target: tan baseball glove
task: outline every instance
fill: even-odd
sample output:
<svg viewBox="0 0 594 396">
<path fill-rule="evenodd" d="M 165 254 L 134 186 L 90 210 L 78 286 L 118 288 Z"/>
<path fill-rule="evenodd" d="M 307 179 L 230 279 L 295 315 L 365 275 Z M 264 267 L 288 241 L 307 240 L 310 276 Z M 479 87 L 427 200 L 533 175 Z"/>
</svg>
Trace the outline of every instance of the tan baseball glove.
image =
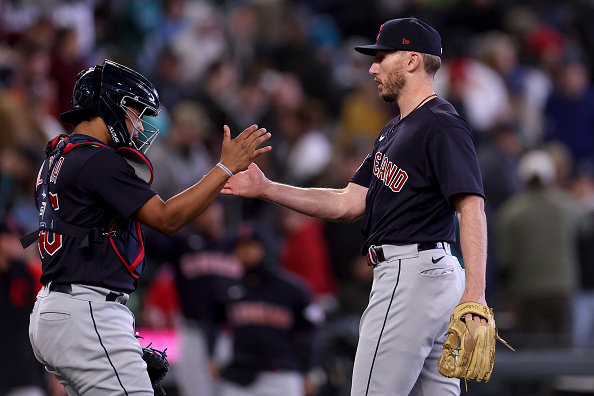
<svg viewBox="0 0 594 396">
<path fill-rule="evenodd" d="M 495 344 L 497 339 L 513 351 L 516 351 L 504 341 L 499 335 L 496 327 L 492 308 L 488 308 L 478 303 L 468 302 L 459 305 L 455 308 L 451 316 L 442 354 L 438 360 L 439 372 L 446 377 L 454 377 L 467 380 L 482 381 L 489 381 L 493 369 L 495 354 Z M 487 323 L 480 323 L 473 321 L 467 322 L 463 319 L 467 313 L 480 316 L 486 319 Z"/>
</svg>

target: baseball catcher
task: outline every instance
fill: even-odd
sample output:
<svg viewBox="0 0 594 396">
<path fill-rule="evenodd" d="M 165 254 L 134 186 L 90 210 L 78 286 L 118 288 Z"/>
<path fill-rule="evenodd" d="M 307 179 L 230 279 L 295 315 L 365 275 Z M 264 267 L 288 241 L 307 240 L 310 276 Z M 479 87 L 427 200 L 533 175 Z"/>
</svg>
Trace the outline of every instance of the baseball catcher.
<svg viewBox="0 0 594 396">
<path fill-rule="evenodd" d="M 61 114 L 60 119 L 74 126 L 72 133 L 55 137 L 46 146 L 46 156 L 35 183 L 35 201 L 39 216 L 38 229 L 22 238 L 23 247 L 37 242 L 42 265 L 41 288 L 30 319 L 29 336 L 34 354 L 48 372 L 61 373 L 60 381 L 71 394 L 87 394 L 94 389 L 102 389 L 102 394 L 125 395 L 132 389 L 143 394 L 153 394 L 168 367 L 165 351 L 144 351 L 144 362 L 138 341 L 130 336 L 134 328 L 134 315 L 126 305 L 130 294 L 136 290 L 143 271 L 147 266 L 143 225 L 168 237 L 183 228 L 208 208 L 232 175 L 244 170 L 259 156 L 271 150 L 271 146 L 259 147 L 272 136 L 264 129 L 252 124 L 232 140 L 229 126 L 224 126 L 220 162 L 198 181 L 171 199 L 164 201 L 150 185 L 153 178 L 153 166 L 145 154 L 159 130 L 148 121 L 160 113 L 159 93 L 148 79 L 130 68 L 106 59 L 103 64 L 93 66 L 79 73 L 73 89 L 72 101 L 73 109 Z M 103 338 L 113 340 L 118 352 L 91 365 L 87 364 L 90 357 L 106 354 L 106 347 L 89 329 L 92 325 Z M 44 312 L 54 312 L 58 306 L 61 315 L 71 319 L 59 321 L 43 320 Z M 64 350 L 79 350 L 85 353 L 64 355 Z M 147 363 L 153 380 L 144 372 Z"/>
<path fill-rule="evenodd" d="M 496 339 L 501 342 L 513 351 L 516 351 L 504 341 L 499 335 L 496 327 L 492 308 L 488 308 L 478 303 L 468 302 L 459 305 L 455 308 L 451 316 L 441 357 L 438 360 L 439 372 L 443 375 L 450 378 L 454 377 L 467 380 L 482 381 L 489 382 L 494 364 Z M 469 321 L 464 320 L 466 314 L 478 315 L 486 319 L 486 323 L 480 323 L 473 320 Z"/>
</svg>

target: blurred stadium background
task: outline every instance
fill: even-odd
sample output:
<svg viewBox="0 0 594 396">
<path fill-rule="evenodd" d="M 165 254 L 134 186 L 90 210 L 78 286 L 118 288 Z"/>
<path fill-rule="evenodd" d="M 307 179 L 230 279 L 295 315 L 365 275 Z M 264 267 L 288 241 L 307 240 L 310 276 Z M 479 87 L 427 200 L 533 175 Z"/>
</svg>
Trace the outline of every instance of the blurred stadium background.
<svg viewBox="0 0 594 396">
<path fill-rule="evenodd" d="M 450 101 L 472 126 L 487 196 L 486 207 L 490 232 L 487 301 L 494 308 L 500 332 L 517 350 L 515 354 L 499 348 L 492 380 L 487 384 L 469 384 L 467 395 L 594 395 L 594 74 L 594 0 L 234 0 L 0 0 L 0 220 L 0 345 L 5 357 L 0 365 L 0 395 L 6 395 L 17 382 L 14 371 L 31 373 L 26 380 L 53 395 L 62 394 L 31 359 L 26 332 L 31 301 L 7 262 L 25 263 L 28 273 L 40 272 L 36 249 L 19 250 L 17 236 L 36 227 L 37 214 L 31 193 L 46 141 L 72 128 L 58 120 L 59 113 L 69 109 L 72 90 L 78 71 L 109 58 L 141 72 L 153 82 L 161 95 L 162 112 L 156 121 L 162 132 L 148 154 L 156 170 L 154 188 L 166 199 L 197 181 L 218 161 L 224 123 L 236 134 L 254 122 L 272 132 L 273 151 L 257 162 L 271 179 L 297 185 L 343 187 L 370 149 L 378 132 L 399 111 L 378 99 L 375 84 L 367 72 L 371 59 L 353 51 L 355 45 L 373 42 L 382 23 L 393 18 L 415 16 L 434 26 L 442 35 L 444 56 L 436 80 L 436 92 Z M 362 241 L 357 224 L 337 224 L 307 219 L 265 202 L 221 196 L 223 233 L 230 234 L 242 220 L 257 220 L 272 230 L 271 260 L 305 278 L 326 314 L 320 396 L 348 395 L 358 322 L 370 288 L 370 271 L 358 250 Z M 174 365 L 165 385 L 169 395 L 176 395 L 175 364 L 179 353 L 175 328 L 181 314 L 171 243 L 147 230 L 149 266 L 129 304 L 146 339 L 168 349 Z M 552 197 L 546 205 L 530 194 L 533 180 L 538 178 Z M 193 224 L 173 238 L 190 242 L 197 237 L 199 225 Z"/>
</svg>

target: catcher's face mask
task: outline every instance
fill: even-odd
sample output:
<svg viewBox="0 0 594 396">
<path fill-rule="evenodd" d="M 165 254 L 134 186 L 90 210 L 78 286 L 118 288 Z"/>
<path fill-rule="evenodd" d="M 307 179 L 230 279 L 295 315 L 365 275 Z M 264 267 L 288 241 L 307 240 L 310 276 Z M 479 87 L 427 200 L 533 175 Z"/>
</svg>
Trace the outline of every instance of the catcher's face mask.
<svg viewBox="0 0 594 396">
<path fill-rule="evenodd" d="M 122 109 L 123 107 L 126 117 L 126 123 L 131 135 L 131 143 L 139 152 L 146 153 L 153 140 L 157 137 L 159 130 L 149 121 L 152 117 L 146 114 L 154 114 L 158 110 L 146 107 L 140 112 L 136 109 L 132 98 L 127 97 L 123 97 L 119 104 Z M 132 106 L 127 105 L 128 101 Z"/>
</svg>

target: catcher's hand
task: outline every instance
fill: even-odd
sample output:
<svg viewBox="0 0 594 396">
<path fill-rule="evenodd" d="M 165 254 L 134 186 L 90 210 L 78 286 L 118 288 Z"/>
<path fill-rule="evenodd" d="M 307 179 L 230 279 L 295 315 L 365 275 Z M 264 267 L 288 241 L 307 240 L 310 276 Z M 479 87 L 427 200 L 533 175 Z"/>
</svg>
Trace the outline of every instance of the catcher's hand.
<svg viewBox="0 0 594 396">
<path fill-rule="evenodd" d="M 152 343 L 145 347 L 143 347 L 143 359 L 147 365 L 147 370 L 153 387 L 160 389 L 164 396 L 166 393 L 161 384 L 161 382 L 165 377 L 169 369 L 169 363 L 167 359 L 166 350 L 161 351 L 151 348 Z"/>
<path fill-rule="evenodd" d="M 498 334 L 493 314 L 492 308 L 488 308 L 478 303 L 468 302 L 459 305 L 455 308 L 451 317 L 444 345 L 442 354 L 438 360 L 438 369 L 441 374 L 450 378 L 455 377 L 467 380 L 482 381 L 489 381 L 493 369 L 495 354 L 495 341 L 499 340 L 512 350 L 515 350 L 505 342 Z M 486 323 L 480 323 L 474 320 L 464 322 L 464 318 L 468 313 L 486 318 Z"/>
</svg>

